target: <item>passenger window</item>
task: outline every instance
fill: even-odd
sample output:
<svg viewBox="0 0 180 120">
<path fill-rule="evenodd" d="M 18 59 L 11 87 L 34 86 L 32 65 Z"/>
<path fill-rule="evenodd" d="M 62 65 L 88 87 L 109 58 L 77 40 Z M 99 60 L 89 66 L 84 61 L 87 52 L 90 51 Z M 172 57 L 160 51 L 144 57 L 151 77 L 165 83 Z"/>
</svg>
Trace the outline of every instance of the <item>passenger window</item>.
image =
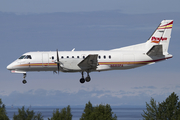
<svg viewBox="0 0 180 120">
<path fill-rule="evenodd" d="M 65 57 L 61 56 L 62 59 Z"/>
<path fill-rule="evenodd" d="M 69 56 L 66 57 L 69 58 Z"/>
<path fill-rule="evenodd" d="M 85 59 L 85 56 L 83 56 L 83 59 Z"/>
<path fill-rule="evenodd" d="M 74 58 L 74 56 L 71 57 Z"/>
<path fill-rule="evenodd" d="M 99 56 L 99 59 L 101 59 L 101 56 Z"/>
<path fill-rule="evenodd" d="M 79 56 L 76 57 L 79 58 Z"/>
<path fill-rule="evenodd" d="M 52 60 L 54 60 L 54 56 L 52 56 Z"/>
<path fill-rule="evenodd" d="M 109 55 L 109 59 L 111 59 L 111 55 Z"/>
<path fill-rule="evenodd" d="M 106 56 L 104 56 L 104 59 L 106 59 Z"/>
</svg>

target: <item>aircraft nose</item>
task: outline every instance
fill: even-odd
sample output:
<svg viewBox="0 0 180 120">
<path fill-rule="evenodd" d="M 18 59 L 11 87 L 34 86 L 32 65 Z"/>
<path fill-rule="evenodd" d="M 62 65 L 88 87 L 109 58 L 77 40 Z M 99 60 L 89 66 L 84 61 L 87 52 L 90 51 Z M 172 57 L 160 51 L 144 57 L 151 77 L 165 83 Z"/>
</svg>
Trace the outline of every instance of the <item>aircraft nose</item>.
<svg viewBox="0 0 180 120">
<path fill-rule="evenodd" d="M 7 67 L 8 71 L 9 70 L 13 69 L 13 65 L 11 64 L 10 63 Z"/>
</svg>

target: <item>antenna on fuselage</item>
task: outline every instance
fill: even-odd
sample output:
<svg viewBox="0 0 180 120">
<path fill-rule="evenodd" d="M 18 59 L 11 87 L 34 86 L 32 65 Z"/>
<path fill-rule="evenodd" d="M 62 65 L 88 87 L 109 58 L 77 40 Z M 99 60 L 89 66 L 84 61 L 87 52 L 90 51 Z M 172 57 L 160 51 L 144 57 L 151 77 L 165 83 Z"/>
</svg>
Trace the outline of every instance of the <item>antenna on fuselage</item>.
<svg viewBox="0 0 180 120">
<path fill-rule="evenodd" d="M 74 51 L 76 49 L 74 48 L 71 50 Z"/>
</svg>

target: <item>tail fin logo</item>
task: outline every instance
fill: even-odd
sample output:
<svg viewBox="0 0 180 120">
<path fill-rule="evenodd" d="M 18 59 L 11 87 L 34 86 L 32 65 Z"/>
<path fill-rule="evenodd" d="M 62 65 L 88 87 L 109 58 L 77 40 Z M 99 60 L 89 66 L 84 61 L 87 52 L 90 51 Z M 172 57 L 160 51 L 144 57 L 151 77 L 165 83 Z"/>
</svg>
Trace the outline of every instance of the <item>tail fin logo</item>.
<svg viewBox="0 0 180 120">
<path fill-rule="evenodd" d="M 156 37 L 152 37 L 151 39 L 151 43 L 159 43 L 161 41 L 167 40 L 167 38 L 159 37 L 161 38 Z"/>
</svg>

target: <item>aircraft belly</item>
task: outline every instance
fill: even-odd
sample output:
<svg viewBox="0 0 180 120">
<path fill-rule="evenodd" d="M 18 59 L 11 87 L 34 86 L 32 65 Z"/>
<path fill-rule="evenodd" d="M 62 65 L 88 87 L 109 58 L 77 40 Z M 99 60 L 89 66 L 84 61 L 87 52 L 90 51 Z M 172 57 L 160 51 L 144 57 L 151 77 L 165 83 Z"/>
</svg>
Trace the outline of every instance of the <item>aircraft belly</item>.
<svg viewBox="0 0 180 120">
<path fill-rule="evenodd" d="M 97 67 L 96 71 L 102 71 L 115 70 L 121 70 L 134 68 L 139 67 L 144 65 L 142 64 L 126 64 L 120 63 L 122 64 L 113 64 L 105 65 L 101 65 Z"/>
<path fill-rule="evenodd" d="M 103 71 L 110 70 L 112 68 L 108 65 L 101 65 L 97 66 L 97 67 L 96 71 Z"/>
<path fill-rule="evenodd" d="M 144 64 L 124 64 L 122 69 L 130 69 L 142 66 L 146 65 Z"/>
</svg>

